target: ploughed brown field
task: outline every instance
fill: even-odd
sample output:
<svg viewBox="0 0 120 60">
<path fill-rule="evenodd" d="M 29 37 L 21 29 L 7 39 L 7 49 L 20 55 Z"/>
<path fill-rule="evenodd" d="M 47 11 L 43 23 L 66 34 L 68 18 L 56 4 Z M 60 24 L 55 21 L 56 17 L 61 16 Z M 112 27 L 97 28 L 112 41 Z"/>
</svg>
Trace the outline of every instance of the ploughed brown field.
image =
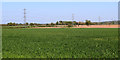
<svg viewBox="0 0 120 60">
<path fill-rule="evenodd" d="M 88 25 L 90 26 L 84 25 L 78 25 L 80 26 L 77 25 L 73 27 L 70 28 L 118 28 L 120 26 L 118 25 Z M 63 26 L 61 27 L 32 27 L 35 28 L 65 28 L 67 27 L 62 27 L 67 25 L 61 25 Z"/>
</svg>

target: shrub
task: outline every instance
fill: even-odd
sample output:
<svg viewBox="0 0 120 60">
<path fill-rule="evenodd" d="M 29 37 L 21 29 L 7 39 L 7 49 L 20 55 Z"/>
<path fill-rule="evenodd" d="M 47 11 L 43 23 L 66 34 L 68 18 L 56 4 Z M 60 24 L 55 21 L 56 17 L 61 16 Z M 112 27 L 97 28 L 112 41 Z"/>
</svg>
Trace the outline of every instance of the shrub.
<svg viewBox="0 0 120 60">
<path fill-rule="evenodd" d="M 72 24 L 68 24 L 68 27 L 72 27 Z"/>
<path fill-rule="evenodd" d="M 35 24 L 31 23 L 30 22 L 30 26 L 33 26 Z"/>
</svg>

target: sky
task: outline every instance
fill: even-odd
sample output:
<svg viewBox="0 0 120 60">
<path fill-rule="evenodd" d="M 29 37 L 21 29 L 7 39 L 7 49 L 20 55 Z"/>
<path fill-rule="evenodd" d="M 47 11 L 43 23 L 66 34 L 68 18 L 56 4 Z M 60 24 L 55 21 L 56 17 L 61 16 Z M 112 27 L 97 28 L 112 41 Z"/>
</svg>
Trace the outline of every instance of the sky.
<svg viewBox="0 0 120 60">
<path fill-rule="evenodd" d="M 2 2 L 118 2 L 120 0 L 2 0 Z"/>
<path fill-rule="evenodd" d="M 2 5 L 2 23 L 5 24 L 11 22 L 20 23 L 24 23 L 24 17 L 23 19 L 24 15 L 24 10 L 22 9 L 26 8 L 27 9 L 26 11 L 27 15 L 26 13 L 27 20 L 25 20 L 29 23 L 51 23 L 51 22 L 55 23 L 57 21 L 61 21 L 59 20 L 66 21 L 72 21 L 72 14 L 74 14 L 74 20 L 77 21 L 85 22 L 85 20 L 91 20 L 93 22 L 97 22 L 99 21 L 98 17 L 100 16 L 101 21 L 107 21 L 114 20 L 118 20 L 118 3 L 116 2 L 3 2 Z"/>
</svg>

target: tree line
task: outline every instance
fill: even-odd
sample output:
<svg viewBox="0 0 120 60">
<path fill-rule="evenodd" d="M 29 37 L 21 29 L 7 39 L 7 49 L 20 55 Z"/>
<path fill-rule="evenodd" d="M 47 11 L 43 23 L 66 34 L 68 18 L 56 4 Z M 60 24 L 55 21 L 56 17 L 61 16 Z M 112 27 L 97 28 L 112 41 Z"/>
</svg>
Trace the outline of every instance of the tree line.
<svg viewBox="0 0 120 60">
<path fill-rule="evenodd" d="M 94 25 L 98 23 L 93 23 L 89 20 L 86 20 L 86 22 L 82 22 L 70 21 L 58 21 L 55 23 L 51 23 L 45 25 Z M 19 23 L 15 23 L 9 22 L 11 23 L 7 23 L 7 26 L 11 26 L 24 25 L 34 26 L 35 25 L 41 25 L 43 24 L 33 23 L 29 23 L 21 24 L 23 23 L 17 24 Z"/>
<path fill-rule="evenodd" d="M 55 23 L 44 24 L 34 23 L 24 23 L 26 24 L 18 23 L 20 24 L 16 23 L 11 23 L 13 22 L 7 23 L 7 26 L 18 26 L 19 25 L 24 26 L 22 25 L 27 26 L 39 26 L 44 25 L 49 27 L 52 26 L 52 27 L 56 25 L 66 25 L 71 26 L 76 25 L 80 26 L 78 25 L 88 25 L 86 26 L 92 25 L 105 24 L 109 24 L 107 25 L 111 24 L 115 24 L 113 22 L 109 23 L 105 22 L 98 22 L 100 23 L 96 22 L 92 22 L 89 20 L 87 20 L 84 22 L 78 21 L 80 22 L 72 21 L 58 21 Z"/>
</svg>

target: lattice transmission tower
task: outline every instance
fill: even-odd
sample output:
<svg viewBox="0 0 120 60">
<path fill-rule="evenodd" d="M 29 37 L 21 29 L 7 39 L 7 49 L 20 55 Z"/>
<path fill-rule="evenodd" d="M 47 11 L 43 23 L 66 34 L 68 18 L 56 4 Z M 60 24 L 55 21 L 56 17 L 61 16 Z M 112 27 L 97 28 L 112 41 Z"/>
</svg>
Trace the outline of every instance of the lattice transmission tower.
<svg viewBox="0 0 120 60">
<path fill-rule="evenodd" d="M 24 24 L 26 24 L 26 9 L 24 9 Z"/>
<path fill-rule="evenodd" d="M 74 22 L 74 14 L 72 14 L 72 19 Z"/>
</svg>

